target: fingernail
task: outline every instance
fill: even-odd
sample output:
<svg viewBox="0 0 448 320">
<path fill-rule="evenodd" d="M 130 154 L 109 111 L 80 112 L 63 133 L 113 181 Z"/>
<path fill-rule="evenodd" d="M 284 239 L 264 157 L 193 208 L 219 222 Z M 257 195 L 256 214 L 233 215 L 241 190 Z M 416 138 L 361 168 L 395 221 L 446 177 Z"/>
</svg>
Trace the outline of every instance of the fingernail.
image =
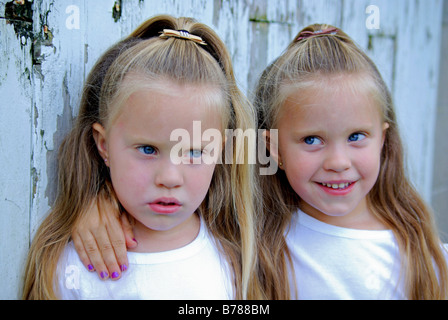
<svg viewBox="0 0 448 320">
<path fill-rule="evenodd" d="M 127 270 L 127 266 L 124 264 L 120 266 L 121 271 L 126 271 Z"/>
<path fill-rule="evenodd" d="M 88 266 L 88 270 L 91 271 L 95 270 L 94 269 L 94 268 L 90 263 Z"/>
<path fill-rule="evenodd" d="M 106 272 L 101 272 L 100 275 L 101 278 L 104 279 L 108 277 L 108 273 Z"/>
<path fill-rule="evenodd" d="M 117 272 L 113 272 L 112 275 L 113 280 L 114 279 L 119 277 L 119 273 Z"/>
</svg>

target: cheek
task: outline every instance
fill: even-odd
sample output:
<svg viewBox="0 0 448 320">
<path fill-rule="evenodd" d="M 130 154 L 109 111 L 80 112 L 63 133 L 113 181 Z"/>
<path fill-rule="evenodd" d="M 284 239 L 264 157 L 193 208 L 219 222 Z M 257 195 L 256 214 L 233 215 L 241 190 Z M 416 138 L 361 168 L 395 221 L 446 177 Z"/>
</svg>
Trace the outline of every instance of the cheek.
<svg viewBox="0 0 448 320">
<path fill-rule="evenodd" d="M 151 170 L 147 169 L 147 170 L 140 164 L 131 162 L 127 160 L 123 161 L 111 162 L 110 169 L 112 183 L 116 192 L 118 196 L 121 194 L 131 197 L 133 194 L 137 195 L 144 191 L 148 186 L 150 179 L 150 174 Z"/>
<path fill-rule="evenodd" d="M 191 176 L 193 180 L 193 182 L 197 184 L 199 186 L 203 186 L 208 189 L 214 173 L 216 165 L 204 165 L 198 173 L 192 172 Z"/>
<path fill-rule="evenodd" d="M 190 168 L 193 170 L 188 170 L 187 177 L 186 175 L 188 187 L 187 188 L 191 194 L 193 194 L 197 197 L 205 197 L 208 191 L 213 176 L 215 165 L 201 165 L 201 168 Z"/>
<path fill-rule="evenodd" d="M 309 182 L 316 171 L 317 170 L 316 161 L 314 161 L 308 157 L 298 154 L 291 153 L 287 153 L 287 157 L 284 158 L 284 170 L 287 178 L 291 186 L 296 193 L 300 195 L 306 192 Z"/>
<path fill-rule="evenodd" d="M 380 153 L 377 148 L 376 150 L 370 149 L 372 150 L 367 150 L 363 153 L 357 158 L 356 168 L 357 166 L 358 171 L 364 178 L 369 180 L 376 181 L 379 173 L 380 167 Z"/>
<path fill-rule="evenodd" d="M 299 180 L 308 179 L 315 173 L 319 166 L 319 160 L 308 153 L 297 151 L 293 145 L 289 149 L 285 149 L 287 152 L 282 153 L 282 160 L 284 167 L 286 175 L 292 179 L 297 179 Z"/>
</svg>

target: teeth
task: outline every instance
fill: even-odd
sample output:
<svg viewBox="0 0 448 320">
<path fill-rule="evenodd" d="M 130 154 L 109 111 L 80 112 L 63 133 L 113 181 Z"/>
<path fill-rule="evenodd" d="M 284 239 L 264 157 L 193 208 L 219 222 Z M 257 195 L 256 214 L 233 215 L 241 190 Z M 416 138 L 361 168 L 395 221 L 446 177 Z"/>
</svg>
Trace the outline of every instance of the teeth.
<svg viewBox="0 0 448 320">
<path fill-rule="evenodd" d="M 320 183 L 324 186 L 335 189 L 342 189 L 346 188 L 351 184 L 349 183 L 332 184 L 325 183 Z"/>
</svg>

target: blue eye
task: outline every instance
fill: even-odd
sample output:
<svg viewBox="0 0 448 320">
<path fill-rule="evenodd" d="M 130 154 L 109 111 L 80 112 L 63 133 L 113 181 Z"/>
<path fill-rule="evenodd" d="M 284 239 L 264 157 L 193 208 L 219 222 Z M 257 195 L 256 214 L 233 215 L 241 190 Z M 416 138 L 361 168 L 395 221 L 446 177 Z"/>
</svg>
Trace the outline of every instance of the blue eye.
<svg viewBox="0 0 448 320">
<path fill-rule="evenodd" d="M 202 155 L 202 150 L 190 150 L 189 152 L 189 156 L 192 158 L 200 158 Z"/>
<path fill-rule="evenodd" d="M 350 135 L 348 139 L 348 141 L 353 142 L 360 141 L 366 138 L 366 135 L 362 133 L 355 133 L 351 135 Z"/>
<path fill-rule="evenodd" d="M 146 155 L 154 155 L 156 153 L 156 149 L 154 147 L 150 146 L 142 146 L 137 148 L 140 152 Z"/>
<path fill-rule="evenodd" d="M 318 138 L 314 136 L 310 136 L 305 138 L 304 139 L 305 144 L 310 145 L 317 145 L 322 143 L 322 141 Z"/>
</svg>

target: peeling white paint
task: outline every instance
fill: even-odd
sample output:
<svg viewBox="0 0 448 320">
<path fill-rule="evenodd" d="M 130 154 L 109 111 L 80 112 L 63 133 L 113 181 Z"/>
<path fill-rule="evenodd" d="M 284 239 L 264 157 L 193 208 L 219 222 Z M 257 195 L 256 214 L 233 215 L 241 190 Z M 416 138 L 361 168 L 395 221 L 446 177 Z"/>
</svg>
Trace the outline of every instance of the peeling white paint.
<svg viewBox="0 0 448 320">
<path fill-rule="evenodd" d="M 14 299 L 18 297 L 17 290 L 21 275 L 20 268 L 23 264 L 28 248 L 29 241 L 30 211 L 30 198 L 31 194 L 30 177 L 31 159 L 30 155 L 31 145 L 31 125 L 32 87 L 29 75 L 25 70 L 31 70 L 30 43 L 22 47 L 21 42 L 16 36 L 12 25 L 7 25 L 5 20 L 0 19 L 0 72 L 1 76 L 0 87 L 0 205 L 0 262 L 4 270 L 0 282 L 0 299 Z"/>
</svg>

